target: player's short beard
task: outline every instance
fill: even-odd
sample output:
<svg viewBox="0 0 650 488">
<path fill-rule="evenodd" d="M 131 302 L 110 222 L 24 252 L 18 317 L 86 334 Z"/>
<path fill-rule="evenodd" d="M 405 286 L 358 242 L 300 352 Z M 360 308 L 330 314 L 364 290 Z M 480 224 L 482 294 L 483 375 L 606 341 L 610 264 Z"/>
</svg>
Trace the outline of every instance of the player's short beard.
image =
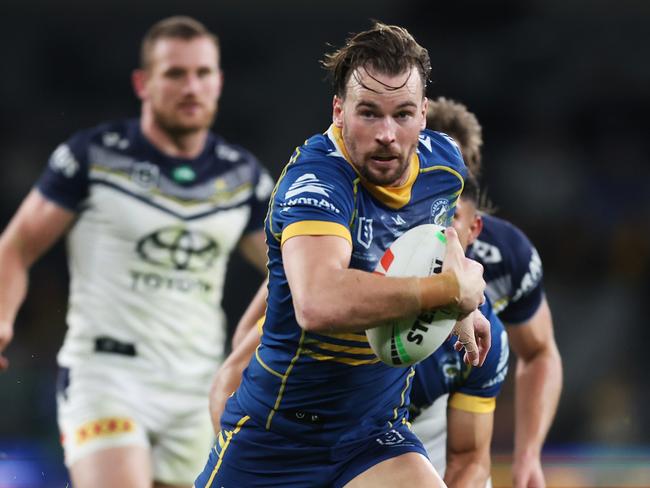
<svg viewBox="0 0 650 488">
<path fill-rule="evenodd" d="M 177 138 L 205 130 L 210 128 L 214 121 L 216 113 L 216 104 L 210 111 L 206 111 L 205 116 L 202 120 L 192 124 L 182 124 L 174 114 L 168 114 L 156 109 L 155 107 L 152 107 L 152 111 L 154 122 L 165 132 L 173 138 Z"/>
</svg>

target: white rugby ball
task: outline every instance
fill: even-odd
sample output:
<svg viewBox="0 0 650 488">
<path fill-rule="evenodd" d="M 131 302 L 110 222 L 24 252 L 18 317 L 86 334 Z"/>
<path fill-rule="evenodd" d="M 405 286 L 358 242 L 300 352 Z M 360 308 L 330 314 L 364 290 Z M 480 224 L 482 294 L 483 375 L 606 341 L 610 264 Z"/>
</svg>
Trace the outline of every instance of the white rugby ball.
<svg viewBox="0 0 650 488">
<path fill-rule="evenodd" d="M 366 334 L 372 350 L 382 362 L 395 367 L 407 367 L 424 359 L 434 352 L 448 337 L 456 323 L 457 313 L 444 309 L 440 309 L 416 316 L 395 320 L 367 330 Z M 441 272 L 446 248 L 446 238 L 444 234 L 444 227 L 434 224 L 425 224 L 410 229 L 395 240 L 386 251 L 377 266 L 375 272 L 390 277 L 427 277 Z"/>
</svg>

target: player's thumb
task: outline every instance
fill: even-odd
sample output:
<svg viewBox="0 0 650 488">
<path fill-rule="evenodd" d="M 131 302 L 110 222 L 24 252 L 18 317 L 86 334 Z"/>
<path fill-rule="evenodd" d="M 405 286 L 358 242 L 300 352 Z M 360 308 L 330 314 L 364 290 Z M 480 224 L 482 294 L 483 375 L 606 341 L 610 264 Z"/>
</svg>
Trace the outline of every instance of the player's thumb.
<svg viewBox="0 0 650 488">
<path fill-rule="evenodd" d="M 447 259 L 445 261 L 450 260 L 447 258 L 457 259 L 465 256 L 457 234 L 456 230 L 451 226 L 445 229 L 446 245 L 446 255 Z"/>
</svg>

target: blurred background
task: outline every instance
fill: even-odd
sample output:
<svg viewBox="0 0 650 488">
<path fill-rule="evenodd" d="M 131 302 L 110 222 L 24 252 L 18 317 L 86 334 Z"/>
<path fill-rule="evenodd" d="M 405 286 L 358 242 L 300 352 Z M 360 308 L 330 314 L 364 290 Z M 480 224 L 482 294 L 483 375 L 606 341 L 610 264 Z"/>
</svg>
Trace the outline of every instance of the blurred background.
<svg viewBox="0 0 650 488">
<path fill-rule="evenodd" d="M 549 435 L 544 456 L 550 486 L 650 487 L 650 392 L 647 353 L 650 329 L 643 303 L 650 298 L 650 123 L 650 2 L 639 0 L 525 0 L 436 2 L 429 0 L 317 0 L 310 2 L 282 0 L 169 1 L 146 2 L 61 0 L 54 2 L 3 0 L 0 6 L 0 56 L 3 66 L 0 84 L 0 229 L 4 227 L 46 164 L 50 152 L 74 132 L 103 120 L 137 115 L 140 107 L 130 87 L 130 73 L 137 65 L 140 38 L 152 23 L 170 14 L 192 14 L 220 35 L 226 84 L 215 129 L 229 140 L 253 150 L 276 178 L 295 147 L 308 136 L 326 129 L 331 119 L 331 91 L 317 62 L 330 45 L 339 46 L 349 34 L 369 27 L 371 18 L 403 25 L 430 51 L 433 67 L 429 96 L 443 95 L 463 102 L 477 115 L 484 128 L 485 181 L 498 213 L 523 229 L 538 248 L 544 262 L 546 291 L 553 311 L 558 345 L 564 361 L 565 385 L 555 423 Z M 0 376 L 0 488 L 67 486 L 56 426 L 54 391 L 56 369 L 55 356 L 65 331 L 67 272 L 62 243 L 33 267 L 29 294 L 17 320 L 15 338 L 8 351 L 12 368 Z M 496 486 L 508 486 L 513 414 L 511 378 L 498 402 L 494 442 Z M 256 274 L 236 257 L 228 272 L 244 278 L 228 281 L 224 304 L 233 325 L 260 281 Z"/>
</svg>

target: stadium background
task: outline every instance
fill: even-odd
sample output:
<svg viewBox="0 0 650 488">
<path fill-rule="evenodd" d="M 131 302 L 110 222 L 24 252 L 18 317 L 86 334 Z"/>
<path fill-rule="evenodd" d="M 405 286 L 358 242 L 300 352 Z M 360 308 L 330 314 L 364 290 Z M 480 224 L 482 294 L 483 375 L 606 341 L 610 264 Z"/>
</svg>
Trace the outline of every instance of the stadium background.
<svg viewBox="0 0 650 488">
<path fill-rule="evenodd" d="M 196 0 L 147 2 L 62 0 L 55 2 L 4 0 L 2 6 L 0 101 L 0 225 L 3 229 L 42 169 L 52 149 L 73 132 L 107 119 L 138 115 L 138 103 L 130 88 L 130 72 L 137 65 L 139 38 L 153 22 L 167 15 L 182 13 L 196 16 L 221 36 L 225 88 L 215 129 L 228 139 L 252 149 L 276 177 L 295 146 L 311 134 L 324 130 L 330 121 L 331 91 L 317 62 L 329 43 L 339 46 L 348 33 L 368 27 L 370 17 L 406 26 L 431 53 L 433 70 L 429 96 L 444 95 L 465 102 L 483 124 L 485 175 L 491 197 L 502 215 L 519 225 L 537 245 L 545 265 L 545 283 L 554 315 L 557 341 L 564 361 L 565 384 L 556 421 L 549 435 L 545 454 L 551 486 L 650 486 L 650 394 L 647 353 L 650 331 L 643 306 L 650 296 L 650 186 L 648 179 L 650 88 L 650 3 L 640 0 L 521 0 L 434 2 L 430 0 L 297 1 L 229 0 L 208 3 Z M 65 486 L 54 411 L 55 355 L 63 337 L 67 275 L 62 244 L 33 268 L 29 295 L 17 321 L 16 336 L 8 352 L 12 368 L 0 377 L 0 487 Z M 494 441 L 496 486 L 508 486 L 507 464 L 512 445 L 512 390 L 509 386 L 498 403 Z M 257 275 L 237 258 L 229 270 L 246 278 L 228 281 L 225 306 L 233 323 L 257 285 Z"/>
</svg>

